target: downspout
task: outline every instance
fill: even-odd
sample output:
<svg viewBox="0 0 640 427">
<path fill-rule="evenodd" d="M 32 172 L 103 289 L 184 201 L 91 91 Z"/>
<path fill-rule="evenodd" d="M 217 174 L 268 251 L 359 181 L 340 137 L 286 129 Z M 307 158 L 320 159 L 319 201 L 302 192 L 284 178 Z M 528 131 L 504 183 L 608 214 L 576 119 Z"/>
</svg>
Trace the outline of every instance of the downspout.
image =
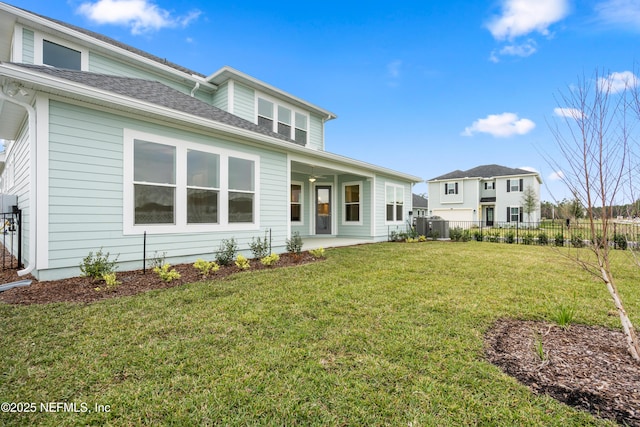
<svg viewBox="0 0 640 427">
<path fill-rule="evenodd" d="M 37 199 L 36 194 L 37 190 L 36 139 L 36 112 L 33 106 L 24 102 L 15 99 L 14 96 L 20 92 L 9 86 L 5 84 L 0 92 L 0 99 L 24 107 L 28 114 L 29 139 L 30 155 L 29 165 L 30 173 L 30 185 L 29 190 L 30 194 L 29 213 L 29 219 L 30 223 L 29 232 L 29 254 L 28 265 L 23 269 L 17 272 L 20 277 L 28 274 L 34 270 L 36 263 L 36 209 Z"/>
<path fill-rule="evenodd" d="M 196 82 L 196 83 L 193 89 L 191 90 L 190 95 L 192 97 L 194 97 L 196 92 L 199 88 L 200 86 L 200 82 Z"/>
</svg>

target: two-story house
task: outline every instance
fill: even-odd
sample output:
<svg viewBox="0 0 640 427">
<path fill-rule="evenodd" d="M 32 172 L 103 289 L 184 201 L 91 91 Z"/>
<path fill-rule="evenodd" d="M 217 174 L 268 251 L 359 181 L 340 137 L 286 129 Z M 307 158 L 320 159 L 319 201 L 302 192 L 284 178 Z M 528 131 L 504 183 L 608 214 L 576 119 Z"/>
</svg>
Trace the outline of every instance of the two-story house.
<svg viewBox="0 0 640 427">
<path fill-rule="evenodd" d="M 537 223 L 540 219 L 540 188 L 542 181 L 539 173 L 496 165 L 483 165 L 464 171 L 458 170 L 439 176 L 428 181 L 429 207 L 430 216 L 438 216 L 450 221 L 471 222 L 485 226 L 491 226 L 507 223 L 515 224 L 520 223 Z"/>
<path fill-rule="evenodd" d="M 164 252 L 170 263 L 192 262 L 201 257 L 211 259 L 223 240 L 233 238 L 245 252 L 253 238 L 271 235 L 273 252 L 285 252 L 287 239 L 297 232 L 304 238 L 319 236 L 347 237 L 370 242 L 386 240 L 389 227 L 406 225 L 412 205 L 412 187 L 420 178 L 325 151 L 325 123 L 337 117 L 333 113 L 227 66 L 207 76 L 93 32 L 0 2 L 0 138 L 6 140 L 0 185 L 2 195 L 15 197 L 15 205 L 22 213 L 22 274 L 31 273 L 41 281 L 79 275 L 79 264 L 90 251 L 100 250 L 118 255 L 120 270 L 142 268 L 143 253 Z"/>
</svg>

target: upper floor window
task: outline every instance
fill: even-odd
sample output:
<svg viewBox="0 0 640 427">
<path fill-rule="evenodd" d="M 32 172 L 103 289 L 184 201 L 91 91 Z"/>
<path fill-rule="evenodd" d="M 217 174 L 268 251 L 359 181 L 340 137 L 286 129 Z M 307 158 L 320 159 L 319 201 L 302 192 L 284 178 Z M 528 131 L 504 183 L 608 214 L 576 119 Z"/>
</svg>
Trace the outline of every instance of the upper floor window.
<svg viewBox="0 0 640 427">
<path fill-rule="evenodd" d="M 308 127 L 308 120 L 307 115 L 296 111 L 286 106 L 277 104 L 264 98 L 258 97 L 257 102 L 258 106 L 257 110 L 257 124 L 293 140 L 302 145 L 306 145 L 307 141 Z"/>
<path fill-rule="evenodd" d="M 508 179 L 507 182 L 507 192 L 519 192 L 523 191 L 523 180 L 522 178 L 520 179 Z"/>
<path fill-rule="evenodd" d="M 403 210 L 404 192 L 404 188 L 400 186 L 391 185 L 387 185 L 386 190 L 386 220 L 389 222 L 399 222 L 403 220 Z"/>
<path fill-rule="evenodd" d="M 43 49 L 42 53 L 43 57 L 43 64 L 58 68 L 76 70 L 81 70 L 81 52 L 47 40 L 43 40 Z"/>
<path fill-rule="evenodd" d="M 455 183 L 445 183 L 445 194 L 458 194 L 459 190 L 459 185 L 456 181 Z"/>
<path fill-rule="evenodd" d="M 485 182 L 484 185 L 484 189 L 487 190 L 494 190 L 495 188 L 495 182 Z"/>
</svg>

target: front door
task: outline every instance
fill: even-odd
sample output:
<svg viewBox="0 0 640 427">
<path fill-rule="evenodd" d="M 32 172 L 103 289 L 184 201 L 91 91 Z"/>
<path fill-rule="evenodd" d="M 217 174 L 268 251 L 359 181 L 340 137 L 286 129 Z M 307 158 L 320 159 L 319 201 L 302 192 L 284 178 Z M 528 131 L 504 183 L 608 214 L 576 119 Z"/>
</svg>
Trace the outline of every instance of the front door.
<svg viewBox="0 0 640 427">
<path fill-rule="evenodd" d="M 486 210 L 486 225 L 489 226 L 493 226 L 494 222 L 494 207 L 487 207 Z"/>
<path fill-rule="evenodd" d="M 331 186 L 317 186 L 315 191 L 316 199 L 316 234 L 331 234 Z"/>
</svg>

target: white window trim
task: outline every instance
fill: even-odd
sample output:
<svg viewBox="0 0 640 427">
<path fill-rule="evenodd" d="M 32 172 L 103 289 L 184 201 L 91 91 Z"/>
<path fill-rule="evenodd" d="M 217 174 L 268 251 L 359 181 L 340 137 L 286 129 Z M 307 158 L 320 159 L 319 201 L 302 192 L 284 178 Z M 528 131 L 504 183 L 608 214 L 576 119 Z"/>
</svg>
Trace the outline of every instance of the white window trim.
<svg viewBox="0 0 640 427">
<path fill-rule="evenodd" d="M 43 46 L 44 40 L 46 40 L 81 53 L 81 71 L 89 71 L 89 51 L 85 48 L 60 38 L 47 34 L 46 36 L 40 32 L 34 32 L 34 64 L 37 65 L 50 66 L 43 63 Z"/>
<path fill-rule="evenodd" d="M 260 160 L 259 156 L 202 144 L 124 128 L 123 137 L 124 154 L 123 181 L 123 235 L 130 235 L 142 234 L 146 232 L 153 234 L 185 233 L 223 231 L 260 230 Z M 134 150 L 134 142 L 137 139 L 176 147 L 176 165 L 175 224 L 145 224 L 135 225 L 134 220 L 134 209 L 135 205 L 133 188 Z M 186 201 L 187 185 L 186 162 L 187 150 L 194 150 L 213 153 L 220 156 L 220 187 L 218 204 L 219 208 L 217 224 L 187 224 L 187 205 Z M 254 194 L 254 221 L 250 223 L 230 223 L 228 219 L 228 195 L 230 191 L 239 192 L 241 191 L 228 189 L 228 161 L 229 157 L 239 158 L 254 161 L 254 192 L 248 192 Z"/>
<path fill-rule="evenodd" d="M 405 213 L 405 187 L 401 185 L 393 184 L 385 184 L 385 198 L 384 211 L 385 225 L 394 224 L 400 224 L 404 223 Z M 387 196 L 387 190 L 390 186 L 394 188 L 394 197 L 393 204 L 394 208 L 393 211 L 393 215 L 394 219 L 390 221 L 387 219 L 386 212 L 387 207 L 388 203 Z M 399 220 L 396 217 L 397 207 L 395 199 L 396 199 L 396 191 L 400 188 L 403 192 L 403 218 Z"/>
<path fill-rule="evenodd" d="M 278 106 L 286 108 L 291 111 L 291 134 L 290 139 L 295 140 L 295 132 L 296 128 L 301 129 L 296 123 L 295 113 L 298 113 L 306 117 L 306 141 L 304 141 L 304 146 L 308 145 L 310 138 L 310 116 L 308 112 L 297 108 L 292 105 L 269 96 L 262 93 L 255 92 L 254 106 L 255 116 L 255 123 L 258 124 L 258 100 L 261 98 L 272 103 L 274 105 L 273 118 L 273 125 L 271 130 L 276 133 L 278 128 Z"/>
<path fill-rule="evenodd" d="M 300 221 L 291 221 L 291 206 L 293 202 L 289 199 L 289 219 L 292 225 L 299 226 L 304 225 L 304 198 L 305 186 L 302 181 L 291 181 L 289 187 L 290 190 L 292 185 L 298 185 L 301 187 L 300 196 L 300 200 L 298 203 L 300 206 Z"/>
<path fill-rule="evenodd" d="M 356 226 L 363 224 L 363 181 L 354 181 L 352 182 L 346 182 L 342 184 L 342 191 L 341 195 L 342 201 L 342 225 L 347 226 L 353 225 Z M 358 203 L 359 209 L 358 221 L 346 221 L 347 204 L 345 196 L 345 191 L 347 186 L 359 186 L 359 195 L 360 199 Z"/>
</svg>

